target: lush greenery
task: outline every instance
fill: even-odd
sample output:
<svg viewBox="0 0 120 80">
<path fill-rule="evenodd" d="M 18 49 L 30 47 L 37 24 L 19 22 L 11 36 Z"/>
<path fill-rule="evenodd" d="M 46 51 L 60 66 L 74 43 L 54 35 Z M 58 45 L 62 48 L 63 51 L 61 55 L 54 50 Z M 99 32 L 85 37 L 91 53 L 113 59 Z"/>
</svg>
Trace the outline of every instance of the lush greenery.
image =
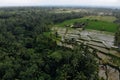
<svg viewBox="0 0 120 80">
<path fill-rule="evenodd" d="M 116 23 L 119 25 L 115 34 L 115 45 L 119 47 L 119 52 L 120 50 L 120 11 L 118 10 L 119 11 L 115 11 L 115 15 L 117 19 L 115 22 Z"/>
<path fill-rule="evenodd" d="M 116 33 L 115 34 L 115 45 L 119 47 L 119 51 L 120 49 L 120 27 L 118 27 L 118 29 Z"/>
<path fill-rule="evenodd" d="M 0 9 L 0 80 L 98 80 L 98 73 L 97 75 L 98 69 L 98 65 L 95 59 L 91 54 L 93 54 L 87 49 L 89 48 L 82 45 L 72 50 L 64 47 L 60 47 L 56 45 L 55 35 L 50 32 L 50 26 L 54 23 L 62 21 L 69 19 L 68 17 L 72 18 L 81 17 L 81 15 L 76 15 L 79 13 L 73 14 L 58 14 L 48 13 L 46 12 L 50 10 L 49 9 L 37 8 L 3 8 L 5 9 Z M 61 17 L 60 15 L 66 15 Z"/>
<path fill-rule="evenodd" d="M 117 21 L 116 17 L 112 16 L 102 16 L 98 15 L 100 16 L 85 16 L 84 19 L 97 20 L 110 22 L 114 22 L 116 19 Z"/>
<path fill-rule="evenodd" d="M 105 31 L 112 32 L 116 32 L 117 28 L 118 25 L 115 23 L 108 21 L 107 22 L 105 18 L 103 18 L 103 15 L 100 20 L 99 18 L 98 20 L 98 16 L 97 18 L 92 17 L 92 18 L 87 17 L 76 19 L 67 20 L 62 23 L 61 23 L 56 24 L 56 26 L 63 27 L 64 27 L 64 26 L 69 24 L 70 25 L 74 24 L 76 22 L 83 22 L 87 24 L 85 28 L 87 29 L 91 29 Z M 110 16 L 109 18 L 111 18 Z M 107 17 L 108 19 L 108 16 Z M 94 18 L 94 19 L 93 20 L 93 18 Z"/>
</svg>

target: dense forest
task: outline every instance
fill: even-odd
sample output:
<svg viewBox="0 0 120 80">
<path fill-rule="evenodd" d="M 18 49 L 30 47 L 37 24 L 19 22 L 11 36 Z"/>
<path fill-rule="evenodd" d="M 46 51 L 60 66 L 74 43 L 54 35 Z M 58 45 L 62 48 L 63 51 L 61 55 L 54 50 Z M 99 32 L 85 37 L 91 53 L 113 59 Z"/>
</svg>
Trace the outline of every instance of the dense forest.
<svg viewBox="0 0 120 80">
<path fill-rule="evenodd" d="M 88 51 L 88 47 L 84 47 L 80 45 L 74 49 L 64 48 L 66 47 L 61 47 L 56 44 L 56 39 L 55 35 L 51 33 L 50 27 L 55 23 L 63 21 L 69 19 L 81 17 L 83 16 L 83 14 L 77 13 L 58 13 L 60 14 L 49 13 L 47 12 L 51 9 L 35 8 L 1 8 L 0 11 L 0 80 L 98 80 L 98 73 L 97 75 L 98 69 L 98 65 L 94 56 L 89 53 L 92 53 Z"/>
</svg>

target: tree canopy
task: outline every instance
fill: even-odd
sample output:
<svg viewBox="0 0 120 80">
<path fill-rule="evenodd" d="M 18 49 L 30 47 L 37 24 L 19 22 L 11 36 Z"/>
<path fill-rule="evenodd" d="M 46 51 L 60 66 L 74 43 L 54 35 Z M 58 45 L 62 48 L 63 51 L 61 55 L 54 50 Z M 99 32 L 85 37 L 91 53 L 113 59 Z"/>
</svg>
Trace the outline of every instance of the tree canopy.
<svg viewBox="0 0 120 80">
<path fill-rule="evenodd" d="M 0 9 L 0 80 L 94 80 L 98 79 L 97 70 L 98 72 L 98 65 L 93 55 L 91 55 L 89 51 L 85 49 L 88 47 L 82 48 L 82 46 L 79 46 L 73 50 L 63 47 L 61 47 L 57 45 L 55 40 L 53 40 L 54 35 L 52 34 L 50 30 L 50 26 L 54 23 L 63 21 L 70 18 L 80 17 L 82 16 L 78 13 L 74 14 L 59 14 L 47 13 L 48 9 L 30 8 L 7 8 L 3 9 Z M 62 17 L 60 16 L 63 15 Z"/>
</svg>

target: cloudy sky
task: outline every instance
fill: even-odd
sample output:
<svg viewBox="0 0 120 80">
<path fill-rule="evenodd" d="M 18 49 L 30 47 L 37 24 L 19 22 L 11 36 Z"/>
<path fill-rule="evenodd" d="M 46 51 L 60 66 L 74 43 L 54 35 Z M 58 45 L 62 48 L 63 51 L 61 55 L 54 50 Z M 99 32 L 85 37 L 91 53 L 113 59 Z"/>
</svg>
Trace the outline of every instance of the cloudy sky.
<svg viewBox="0 0 120 80">
<path fill-rule="evenodd" d="M 0 6 L 51 6 L 49 5 L 56 6 L 100 6 L 115 7 L 120 7 L 120 0 L 0 0 Z"/>
</svg>

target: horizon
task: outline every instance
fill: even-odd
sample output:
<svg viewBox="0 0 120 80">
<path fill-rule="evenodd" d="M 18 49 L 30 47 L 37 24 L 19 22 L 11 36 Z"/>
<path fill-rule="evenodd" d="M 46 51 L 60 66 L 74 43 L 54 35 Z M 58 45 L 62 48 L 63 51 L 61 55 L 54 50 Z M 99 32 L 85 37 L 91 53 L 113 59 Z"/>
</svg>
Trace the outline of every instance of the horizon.
<svg viewBox="0 0 120 80">
<path fill-rule="evenodd" d="M 48 7 L 52 6 L 56 7 L 59 6 L 70 7 L 68 6 L 77 7 L 82 7 L 80 6 L 87 7 L 101 7 L 104 8 L 102 7 L 107 8 L 120 8 L 120 1 L 118 0 L 105 0 L 107 1 L 101 0 L 90 0 L 92 1 L 87 0 L 81 1 L 83 0 L 77 0 L 71 1 L 73 0 L 56 0 L 58 1 L 54 0 L 3 0 L 5 1 L 0 0 L 0 7 L 21 7 L 32 6 L 30 7 L 34 6 L 43 7 L 50 6 Z"/>
<path fill-rule="evenodd" d="M 0 6 L 0 8 L 20 8 L 29 7 L 27 8 L 32 7 L 47 7 L 45 8 L 49 7 L 60 8 L 58 7 L 69 8 L 100 8 L 113 9 L 120 9 L 120 7 L 106 6 L 88 6 L 90 5 L 86 6 L 81 6 L 69 5 L 70 6 L 62 5 L 49 5 L 41 6 L 43 5 L 38 6 L 32 5 L 34 6 L 30 5 L 27 6 L 28 5 L 26 5 L 24 6 Z"/>
</svg>

